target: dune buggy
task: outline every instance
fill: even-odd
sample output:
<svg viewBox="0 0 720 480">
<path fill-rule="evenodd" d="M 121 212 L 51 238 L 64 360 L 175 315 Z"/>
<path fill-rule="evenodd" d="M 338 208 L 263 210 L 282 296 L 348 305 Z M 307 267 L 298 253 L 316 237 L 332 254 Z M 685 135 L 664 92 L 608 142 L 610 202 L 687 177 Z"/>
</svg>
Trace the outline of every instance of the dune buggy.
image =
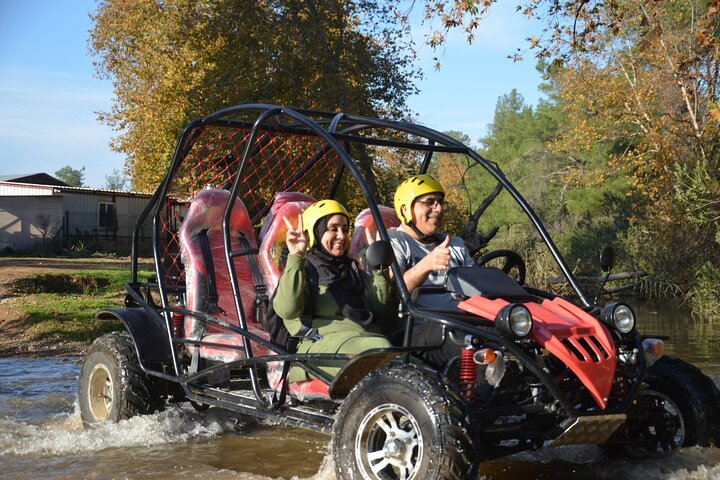
<svg viewBox="0 0 720 480">
<path fill-rule="evenodd" d="M 479 462 L 525 450 L 567 444 L 595 444 L 634 454 L 652 454 L 690 445 L 708 445 L 717 442 L 718 391 L 712 380 L 684 361 L 662 355 L 662 340 L 640 336 L 631 307 L 619 301 L 600 307 L 578 283 L 535 212 L 499 168 L 454 138 L 419 125 L 340 113 L 335 114 L 256 104 L 227 108 L 189 124 L 181 136 L 167 174 L 138 221 L 134 233 L 132 273 L 124 307 L 101 310 L 99 318 L 120 318 L 126 330 L 99 337 L 88 351 L 82 367 L 79 391 L 80 413 L 85 426 L 154 412 L 172 403 L 189 402 L 198 409 L 217 407 L 331 434 L 337 474 L 340 479 L 473 479 Z M 398 297 L 396 346 L 357 355 L 297 354 L 288 343 L 274 343 L 266 324 L 267 305 L 283 267 L 284 217 L 293 218 L 315 199 L 336 197 L 357 214 L 351 252 L 365 267 L 368 232 L 387 248 L 388 230 L 400 223 L 389 205 L 396 183 L 379 181 L 372 169 L 394 167 L 401 166 L 398 179 L 410 173 L 433 172 L 446 184 L 462 180 L 471 209 L 502 198 L 525 216 L 567 280 L 572 295 L 559 296 L 527 285 L 524 258 L 510 250 L 493 250 L 479 258 L 478 266 L 450 269 L 444 288 L 408 292 L 397 264 L 385 249 Z M 438 345 L 412 347 L 412 330 L 420 322 L 435 322 L 443 328 Z M 138 268 L 139 239 L 151 234 L 155 275 L 141 280 Z M 312 366 L 311 360 L 345 360 L 343 370 L 333 379 Z M 440 369 L 423 360 L 427 352 L 443 347 L 452 353 Z M 289 384 L 287 374 L 289 364 L 303 367 L 314 379 Z M 425 300 L 440 293 L 451 300 L 440 309 Z M 609 272 L 608 250 L 602 265 Z M 468 179 L 480 171 L 484 180 Z M 460 165 L 461 174 L 449 176 Z"/>
</svg>

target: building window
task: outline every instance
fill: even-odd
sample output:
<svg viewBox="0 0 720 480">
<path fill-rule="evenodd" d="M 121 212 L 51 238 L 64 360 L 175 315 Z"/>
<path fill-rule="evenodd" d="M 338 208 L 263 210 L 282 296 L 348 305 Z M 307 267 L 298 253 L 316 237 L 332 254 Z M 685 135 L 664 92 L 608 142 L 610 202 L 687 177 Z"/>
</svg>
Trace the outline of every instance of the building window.
<svg viewBox="0 0 720 480">
<path fill-rule="evenodd" d="M 115 203 L 107 203 L 99 202 L 99 227 L 104 228 L 117 228 L 117 219 L 116 212 Z"/>
</svg>

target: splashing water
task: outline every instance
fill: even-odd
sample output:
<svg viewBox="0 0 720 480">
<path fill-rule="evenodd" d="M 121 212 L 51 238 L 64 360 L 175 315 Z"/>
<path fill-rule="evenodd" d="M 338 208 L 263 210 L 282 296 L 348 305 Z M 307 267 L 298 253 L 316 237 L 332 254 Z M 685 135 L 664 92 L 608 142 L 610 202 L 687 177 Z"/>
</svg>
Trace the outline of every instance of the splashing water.
<svg viewBox="0 0 720 480">
<path fill-rule="evenodd" d="M 171 407 L 164 412 L 83 430 L 76 401 L 80 359 L 0 359 L 0 477 L 7 479 L 45 478 L 62 479 L 90 478 L 95 479 L 155 478 L 269 480 L 335 480 L 334 465 L 328 453 L 329 437 L 302 430 L 268 424 L 249 417 L 215 409 L 200 414 L 189 408 Z M 652 460 L 626 460 L 608 459 L 598 447 L 569 446 L 520 454 L 481 464 L 478 480 L 523 479 L 582 480 L 620 480 L 638 478 L 669 480 L 720 480 L 720 449 L 692 447 Z M 672 343 L 674 353 L 693 362 L 718 381 L 720 370 L 716 352 L 698 349 L 695 336 Z M 653 329 L 663 333 L 666 324 L 678 329 L 676 319 L 671 322 L 658 322 Z M 720 339 L 720 335 L 714 330 L 710 336 L 706 332 L 698 337 Z M 693 329 L 682 328 L 684 334 Z"/>
<path fill-rule="evenodd" d="M 46 478 L 135 478 L 139 477 L 162 478 L 172 477 L 209 479 L 230 478 L 249 480 L 273 478 L 328 480 L 334 478 L 334 468 L 327 454 L 328 437 L 290 428 L 265 426 L 251 418 L 216 409 L 200 414 L 189 408 L 171 407 L 160 413 L 132 418 L 115 424 L 101 424 L 87 430 L 82 427 L 76 397 L 80 363 L 66 359 L 0 359 L 0 461 L 3 479 Z"/>
</svg>

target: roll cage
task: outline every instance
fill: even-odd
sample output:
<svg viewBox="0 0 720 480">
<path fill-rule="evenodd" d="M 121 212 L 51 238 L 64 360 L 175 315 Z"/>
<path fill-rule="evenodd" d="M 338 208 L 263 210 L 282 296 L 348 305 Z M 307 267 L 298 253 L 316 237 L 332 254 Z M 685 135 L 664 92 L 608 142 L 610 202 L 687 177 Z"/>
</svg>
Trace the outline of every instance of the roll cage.
<svg viewBox="0 0 720 480">
<path fill-rule="evenodd" d="M 302 191 L 317 198 L 362 197 L 377 225 L 380 239 L 389 240 L 373 191 L 363 170 L 369 165 L 353 158 L 368 159 L 375 149 L 407 153 L 412 160 L 412 173 L 425 173 L 436 153 L 462 154 L 484 168 L 510 195 L 529 218 L 584 308 L 590 311 L 594 306 L 566 264 L 536 213 L 497 166 L 454 138 L 426 127 L 403 121 L 392 121 L 342 113 L 330 113 L 261 104 L 250 104 L 227 108 L 190 123 L 182 132 L 167 173 L 136 225 L 133 237 L 132 269 L 127 305 L 151 310 L 155 327 L 141 326 L 140 321 L 123 319 L 131 332 L 150 329 L 165 337 L 165 347 L 150 354 L 150 348 L 136 345 L 142 367 L 149 374 L 188 385 L 219 370 L 235 367 L 248 367 L 253 392 L 258 402 L 267 403 L 260 389 L 256 366 L 271 361 L 289 360 L 300 362 L 313 358 L 350 359 L 342 355 L 293 355 L 248 328 L 247 305 L 243 305 L 233 259 L 239 256 L 257 254 L 257 249 L 232 250 L 229 218 L 235 202 L 242 198 L 257 231 L 268 213 L 275 192 Z M 187 310 L 174 304 L 172 298 L 183 293 L 184 273 L 179 251 L 177 232 L 191 197 L 208 184 L 230 190 L 230 200 L 225 209 L 223 220 L 223 236 L 238 322 L 237 326 L 211 316 Z M 416 307 L 396 262 L 391 267 L 405 317 L 404 346 L 369 354 L 364 362 L 381 364 L 400 354 L 421 349 L 409 347 L 414 318 L 434 321 L 455 330 L 478 336 L 505 347 L 541 379 L 567 412 L 574 412 L 574 407 L 547 375 L 520 347 L 485 328 L 481 319 L 470 315 L 441 313 Z M 187 375 L 183 373 L 177 349 L 179 339 L 190 345 L 198 342 L 173 336 L 172 317 L 174 313 L 199 316 L 206 322 L 217 324 L 243 336 L 245 359 L 230 365 L 218 365 Z M 139 239 L 151 221 L 155 278 L 147 283 L 139 280 L 138 261 Z M 341 398 L 357 378 L 351 373 L 352 361 L 334 381 L 307 364 L 302 367 L 329 385 L 331 398 Z M 150 365 L 156 360 L 171 360 L 172 372 L 160 370 Z M 275 352 L 272 357 L 254 355 L 253 345 Z M 158 306 L 150 292 L 156 290 Z"/>
</svg>

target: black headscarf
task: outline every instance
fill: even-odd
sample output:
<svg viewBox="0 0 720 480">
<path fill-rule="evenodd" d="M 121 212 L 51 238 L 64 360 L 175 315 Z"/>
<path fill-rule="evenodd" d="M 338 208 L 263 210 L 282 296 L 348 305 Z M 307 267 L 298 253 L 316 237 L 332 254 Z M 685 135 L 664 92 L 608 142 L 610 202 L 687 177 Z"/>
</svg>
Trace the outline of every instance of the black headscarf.
<svg viewBox="0 0 720 480">
<path fill-rule="evenodd" d="M 314 229 L 315 241 L 313 246 L 306 255 L 309 266 L 317 272 L 318 284 L 326 286 L 342 310 L 342 314 L 366 328 L 372 321 L 372 314 L 366 310 L 362 299 L 364 294 L 364 280 L 356 262 L 345 253 L 341 256 L 335 256 L 326 250 L 320 240 L 327 229 L 328 215 L 316 222 Z"/>
</svg>

